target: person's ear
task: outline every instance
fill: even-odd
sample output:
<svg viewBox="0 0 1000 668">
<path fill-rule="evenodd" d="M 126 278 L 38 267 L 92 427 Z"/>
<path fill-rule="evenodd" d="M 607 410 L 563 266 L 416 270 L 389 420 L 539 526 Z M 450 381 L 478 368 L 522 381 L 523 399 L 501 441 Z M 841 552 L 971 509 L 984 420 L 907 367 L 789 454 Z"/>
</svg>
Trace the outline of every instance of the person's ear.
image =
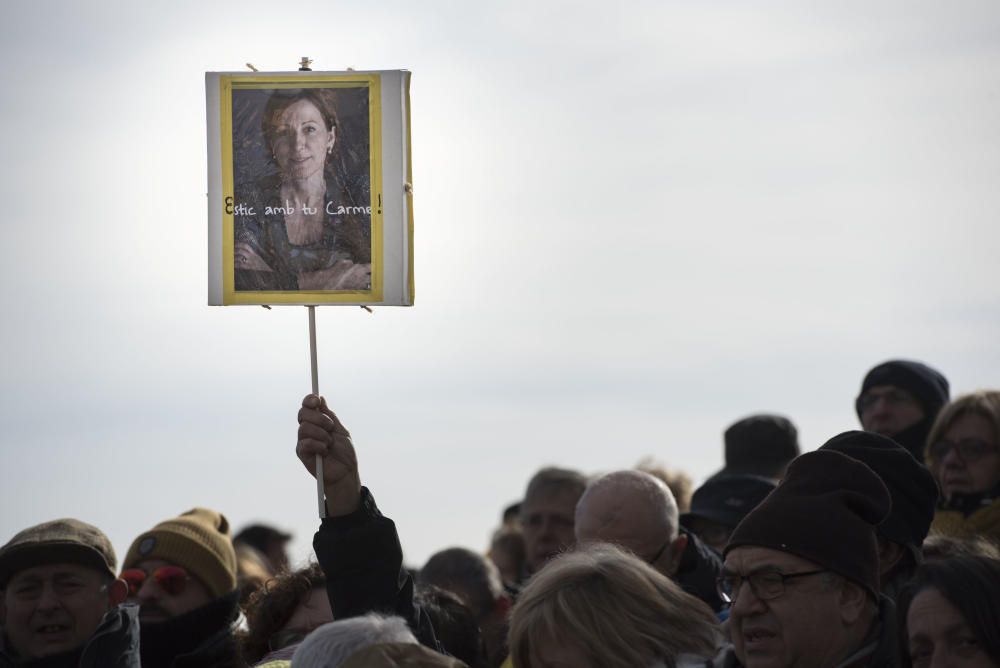
<svg viewBox="0 0 1000 668">
<path fill-rule="evenodd" d="M 332 152 L 332 149 L 335 143 L 336 137 L 336 125 L 330 129 L 330 138 L 327 145 L 327 150 L 328 154 Z"/>
<path fill-rule="evenodd" d="M 883 579 L 889 574 L 902 559 L 906 551 L 903 545 L 878 537 L 879 563 L 880 573 Z"/>
<path fill-rule="evenodd" d="M 667 551 L 669 561 L 667 565 L 667 571 L 671 577 L 675 575 L 679 569 L 681 562 L 682 555 L 687 547 L 688 541 L 688 535 L 684 533 L 679 533 L 676 539 L 673 540 Z"/>
<path fill-rule="evenodd" d="M 122 579 L 116 579 L 108 585 L 108 595 L 109 607 L 114 607 L 122 603 L 126 600 L 128 593 L 128 584 Z"/>
<path fill-rule="evenodd" d="M 506 594 L 501 594 L 495 601 L 493 613 L 493 617 L 498 620 L 502 620 L 506 618 L 513 605 L 511 598 Z"/>
<path fill-rule="evenodd" d="M 843 622 L 845 626 L 851 626 L 855 625 L 864 613 L 866 606 L 868 594 L 864 588 L 853 582 L 840 578 L 840 582 L 837 585 L 839 589 L 838 596 L 840 604 L 841 616 Z"/>
</svg>

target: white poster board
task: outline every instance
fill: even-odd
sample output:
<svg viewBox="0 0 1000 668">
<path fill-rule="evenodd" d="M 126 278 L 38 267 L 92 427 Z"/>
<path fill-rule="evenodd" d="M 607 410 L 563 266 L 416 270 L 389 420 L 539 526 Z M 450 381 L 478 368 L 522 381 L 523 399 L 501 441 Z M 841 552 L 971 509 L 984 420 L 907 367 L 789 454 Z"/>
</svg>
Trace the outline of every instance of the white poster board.
<svg viewBox="0 0 1000 668">
<path fill-rule="evenodd" d="M 208 166 L 208 304 L 212 305 L 299 304 L 412 305 L 414 298 L 412 184 L 409 109 L 409 71 L 350 71 L 346 72 L 206 73 Z"/>
</svg>

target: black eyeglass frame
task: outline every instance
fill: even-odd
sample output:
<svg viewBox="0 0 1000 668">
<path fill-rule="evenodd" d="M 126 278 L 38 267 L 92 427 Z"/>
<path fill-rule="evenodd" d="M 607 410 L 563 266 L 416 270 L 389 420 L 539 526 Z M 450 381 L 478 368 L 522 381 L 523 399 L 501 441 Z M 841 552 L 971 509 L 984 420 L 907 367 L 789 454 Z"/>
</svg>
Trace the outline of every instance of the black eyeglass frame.
<svg viewBox="0 0 1000 668">
<path fill-rule="evenodd" d="M 668 547 L 674 540 L 668 537 L 652 558 L 646 560 L 646 563 L 652 565 L 656 563 L 661 557 Z"/>
<path fill-rule="evenodd" d="M 932 459 L 939 462 L 945 458 L 950 452 L 954 451 L 962 461 L 968 464 L 977 462 L 982 458 L 1000 451 L 997 447 L 981 439 L 972 438 L 954 442 L 942 439 L 928 446 L 927 453 Z"/>
<path fill-rule="evenodd" d="M 718 595 L 726 603 L 733 603 L 738 596 L 744 582 L 748 584 L 755 597 L 761 600 L 773 600 L 785 594 L 785 585 L 788 580 L 830 572 L 826 569 L 822 569 L 793 573 L 784 573 L 774 570 L 767 569 L 754 572 L 746 576 L 737 574 L 723 575 L 716 579 L 716 587 Z M 762 578 L 769 578 L 767 585 L 776 589 L 771 593 L 761 591 L 765 588 Z M 734 579 L 738 584 L 731 584 Z"/>
</svg>

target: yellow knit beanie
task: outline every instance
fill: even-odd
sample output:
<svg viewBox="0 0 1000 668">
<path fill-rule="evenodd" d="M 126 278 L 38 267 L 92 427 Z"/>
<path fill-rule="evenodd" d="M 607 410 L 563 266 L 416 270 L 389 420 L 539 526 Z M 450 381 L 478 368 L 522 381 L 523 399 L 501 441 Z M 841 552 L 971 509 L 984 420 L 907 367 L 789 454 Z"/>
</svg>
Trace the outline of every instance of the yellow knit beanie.
<svg viewBox="0 0 1000 668">
<path fill-rule="evenodd" d="M 183 568 L 204 584 L 213 598 L 219 598 L 235 590 L 237 585 L 236 575 L 237 567 L 235 552 L 231 541 L 229 523 L 224 514 L 205 508 L 197 507 L 175 518 L 159 523 L 151 530 L 140 535 L 132 544 L 123 562 L 123 569 L 133 568 L 138 562 L 146 560 L 162 560 Z"/>
</svg>

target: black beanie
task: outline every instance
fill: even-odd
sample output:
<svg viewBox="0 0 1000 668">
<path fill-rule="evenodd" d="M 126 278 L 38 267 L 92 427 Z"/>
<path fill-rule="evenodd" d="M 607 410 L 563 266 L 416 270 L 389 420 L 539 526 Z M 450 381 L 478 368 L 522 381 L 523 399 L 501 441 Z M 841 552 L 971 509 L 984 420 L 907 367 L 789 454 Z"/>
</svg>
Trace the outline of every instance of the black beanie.
<svg viewBox="0 0 1000 668">
<path fill-rule="evenodd" d="M 889 513 L 891 501 L 886 486 L 874 472 L 864 464 L 838 452 L 827 450 L 805 453 L 789 464 L 785 479 L 735 528 L 723 554 L 742 546 L 759 546 L 796 555 L 857 583 L 876 596 L 879 590 L 879 558 L 875 528 Z"/>
<path fill-rule="evenodd" d="M 761 469 L 773 469 L 777 466 L 782 467 L 800 454 L 797 430 L 792 422 L 783 416 L 768 414 L 759 414 L 746 417 L 730 425 L 724 433 L 725 455 L 725 467 L 724 472 L 763 475 L 770 473 Z"/>
<path fill-rule="evenodd" d="M 856 410 L 859 420 L 861 415 L 861 398 L 870 389 L 877 386 L 886 385 L 897 387 L 911 393 L 922 406 L 926 415 L 932 420 L 949 400 L 949 383 L 943 375 L 934 369 L 920 362 L 907 360 L 890 360 L 871 369 L 865 377 L 856 404 Z"/>
<path fill-rule="evenodd" d="M 889 515 L 877 529 L 878 535 L 910 548 L 916 559 L 920 561 L 920 548 L 929 531 L 938 497 L 938 488 L 929 470 L 914 458 L 910 452 L 891 439 L 877 434 L 858 431 L 849 431 L 833 437 L 822 446 L 819 450 L 834 450 L 858 460 L 870 467 L 884 482 L 893 501 Z"/>
</svg>

